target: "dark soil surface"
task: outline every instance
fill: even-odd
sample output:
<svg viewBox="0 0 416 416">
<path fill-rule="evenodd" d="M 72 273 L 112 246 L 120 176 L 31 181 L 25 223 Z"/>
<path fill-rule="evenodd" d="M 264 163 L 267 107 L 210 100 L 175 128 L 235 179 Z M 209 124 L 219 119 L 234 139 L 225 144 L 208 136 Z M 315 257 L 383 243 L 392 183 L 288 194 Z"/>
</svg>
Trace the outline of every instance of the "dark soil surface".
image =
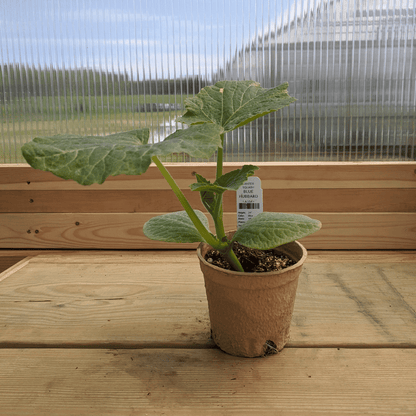
<svg viewBox="0 0 416 416">
<path fill-rule="evenodd" d="M 234 241 L 233 246 L 233 250 L 240 262 L 245 272 L 253 272 L 257 273 L 274 271 L 283 269 L 292 266 L 295 262 L 284 255 L 280 254 L 274 250 L 259 250 L 246 247 Z M 208 262 L 216 266 L 224 269 L 233 270 L 227 260 L 223 257 L 219 251 L 212 249 L 206 254 L 205 259 Z"/>
</svg>

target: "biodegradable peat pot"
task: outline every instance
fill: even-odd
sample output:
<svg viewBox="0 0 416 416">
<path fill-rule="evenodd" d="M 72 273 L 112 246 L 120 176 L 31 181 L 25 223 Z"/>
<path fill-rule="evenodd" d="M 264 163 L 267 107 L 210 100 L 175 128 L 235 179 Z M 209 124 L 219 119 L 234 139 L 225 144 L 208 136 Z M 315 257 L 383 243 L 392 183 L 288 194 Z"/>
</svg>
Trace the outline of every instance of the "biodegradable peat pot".
<svg viewBox="0 0 416 416">
<path fill-rule="evenodd" d="M 276 252 L 284 254 L 296 262 L 294 265 L 279 271 L 260 273 L 244 273 L 222 269 L 207 262 L 204 257 L 211 248 L 207 243 L 201 243 L 197 250 L 200 266 L 204 276 L 211 325 L 212 337 L 217 346 L 224 351 L 232 355 L 246 357 L 253 357 L 264 356 L 272 344 L 279 351 L 283 349 L 289 338 L 290 325 L 293 311 L 299 275 L 308 252 L 299 242 L 295 241 L 275 248 Z"/>
</svg>

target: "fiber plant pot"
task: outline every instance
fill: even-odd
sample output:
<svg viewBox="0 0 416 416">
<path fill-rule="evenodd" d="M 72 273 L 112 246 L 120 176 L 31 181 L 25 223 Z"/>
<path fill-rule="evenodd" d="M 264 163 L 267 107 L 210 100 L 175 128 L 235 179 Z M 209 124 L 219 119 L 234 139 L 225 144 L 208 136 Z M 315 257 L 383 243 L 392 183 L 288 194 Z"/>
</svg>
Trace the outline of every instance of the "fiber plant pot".
<svg viewBox="0 0 416 416">
<path fill-rule="evenodd" d="M 244 357 L 257 357 L 282 350 L 289 339 L 289 333 L 299 276 L 307 255 L 306 249 L 296 241 L 277 247 L 275 251 L 285 255 L 297 263 L 280 271 L 260 273 L 244 273 L 222 269 L 207 262 L 204 257 L 211 248 L 207 243 L 201 243 L 197 250 L 200 266 L 204 276 L 211 326 L 212 337 L 216 345 L 222 350 L 232 355 Z"/>
</svg>

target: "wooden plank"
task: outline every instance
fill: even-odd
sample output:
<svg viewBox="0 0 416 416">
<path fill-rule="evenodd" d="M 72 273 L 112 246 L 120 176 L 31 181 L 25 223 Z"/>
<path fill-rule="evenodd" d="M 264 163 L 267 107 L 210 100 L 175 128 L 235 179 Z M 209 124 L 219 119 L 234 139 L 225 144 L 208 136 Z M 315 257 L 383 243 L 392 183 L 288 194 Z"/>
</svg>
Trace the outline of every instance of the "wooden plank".
<svg viewBox="0 0 416 416">
<path fill-rule="evenodd" d="M 17 213 L 73 213 L 78 212 L 93 213 L 122 213 L 145 212 L 172 212 L 184 209 L 171 190 L 127 190 L 122 191 L 112 190 L 86 190 L 82 191 L 64 190 L 42 191 L 22 191 L 1 191 L 2 198 L 0 202 L 0 212 Z M 204 209 L 200 199 L 199 193 L 184 189 L 184 194 L 193 207 L 200 210 Z M 233 210 L 236 211 L 235 195 L 230 194 L 225 205 L 230 206 L 231 201 Z"/>
<path fill-rule="evenodd" d="M 413 335 L 404 335 L 407 331 L 406 327 L 416 330 L 416 265 L 396 263 L 392 264 L 356 264 L 352 261 L 348 263 L 309 263 L 304 266 L 297 294 L 292 330 L 291 345 L 296 347 L 318 345 L 322 346 L 343 345 L 355 346 L 400 345 L 416 345 Z"/>
<path fill-rule="evenodd" d="M 416 188 L 416 162 L 255 162 L 261 169 L 255 173 L 262 179 L 263 189 L 328 188 Z M 44 190 L 59 189 L 63 190 L 110 189 L 116 190 L 129 189 L 170 189 L 156 166 L 152 165 L 144 175 L 138 177 L 122 175 L 109 178 L 103 185 L 93 185 L 89 187 L 83 187 L 72 181 L 65 181 L 49 173 L 36 170 L 25 164 L 19 165 L 0 165 L 0 190 Z M 197 172 L 208 179 L 215 177 L 215 163 L 185 163 L 165 164 L 181 188 L 186 188 L 196 180 L 193 173 Z M 224 173 L 241 167 L 242 163 L 226 162 L 224 166 Z"/>
<path fill-rule="evenodd" d="M 144 223 L 155 215 L 155 213 L 40 213 L 34 214 L 0 214 L 0 248 L 44 248 L 105 249 L 134 249 L 195 248 L 197 244 L 176 244 L 147 240 L 142 231 Z M 416 249 L 416 213 L 323 213 L 305 212 L 305 214 L 320 220 L 324 226 L 320 231 L 302 240 L 309 249 L 385 249 Z M 225 228 L 231 230 L 236 228 L 236 215 L 232 213 L 224 213 Z M 211 230 L 213 226 L 210 218 Z"/>
<path fill-rule="evenodd" d="M 172 249 L 195 248 L 198 244 L 178 244 L 157 242 L 147 239 L 144 235 L 142 229 L 145 222 L 155 215 L 150 213 L 108 214 L 62 213 L 64 214 L 0 214 L 0 248 L 36 248 L 41 249 L 50 248 L 54 249 L 59 248 L 89 249 L 100 248 L 114 249 L 165 248 Z"/>
<path fill-rule="evenodd" d="M 25 256 L 1 256 L 0 254 L 0 273 L 9 268 L 12 266 L 25 258 Z"/>
<path fill-rule="evenodd" d="M 190 251 L 179 256 L 173 251 L 163 252 L 137 252 L 136 261 L 123 261 L 123 253 L 106 259 L 106 255 L 97 255 L 101 262 L 97 264 L 84 259 L 78 262 L 77 257 L 65 256 L 61 264 L 48 264 L 42 261 L 29 264 L 4 280 L 0 284 L 0 346 L 10 345 L 89 346 L 103 345 L 114 346 L 195 346 L 212 346 L 204 284 L 195 253 Z"/>
<path fill-rule="evenodd" d="M 0 353 L 0 405 L 3 416 L 32 415 L 42 416 L 57 415 L 195 415 L 294 415 L 298 416 L 345 415 L 414 415 L 416 411 L 416 350 L 379 349 L 373 350 L 339 349 L 286 349 L 278 355 L 260 359 L 244 359 L 230 356 L 217 350 L 182 350 L 162 349 L 120 350 L 2 349 Z"/>
<path fill-rule="evenodd" d="M 78 251 L 70 250 L 24 250 L 21 252 L 27 256 L 33 256 L 30 262 L 49 263 L 62 263 L 83 262 L 103 264 L 104 263 L 140 263 L 144 261 L 141 253 L 143 253 L 150 258 L 155 255 L 160 255 L 161 250 L 131 251 L 82 250 Z M 364 264 L 369 263 L 373 264 L 386 263 L 416 263 L 416 251 L 410 250 L 398 251 L 400 250 L 388 251 L 353 251 L 333 250 L 329 251 L 321 250 L 308 250 L 307 263 L 351 263 L 349 262 Z M 184 256 L 190 261 L 194 261 L 196 250 L 190 249 L 188 250 L 175 250 L 174 254 L 167 251 L 162 254 L 168 256 L 173 255 L 175 259 Z M 4 250 L 5 253 L 12 252 L 11 250 Z M 0 257 L 2 254 L 2 250 L 0 250 Z"/>
<path fill-rule="evenodd" d="M 67 347 L 187 347 L 212 347 L 208 312 L 203 279 L 195 253 L 175 251 L 143 251 L 135 253 L 84 255 L 45 255 L 33 258 L 24 266 L 0 282 L 0 347 L 20 346 Z M 375 347 L 416 347 L 416 262 L 384 263 L 376 261 L 354 264 L 355 255 L 343 263 L 328 261 L 307 261 L 300 279 L 291 331 L 290 347 Z"/>
<path fill-rule="evenodd" d="M 374 250 L 407 249 L 411 250 L 416 248 L 416 214 L 412 213 L 313 213 L 306 214 L 321 221 L 323 225 L 321 230 L 314 234 L 303 239 L 302 241 L 309 249 L 329 249 Z"/>
<path fill-rule="evenodd" d="M 0 272 L 0 282 L 7 278 L 8 277 L 13 275 L 17 272 L 22 268 L 26 266 L 33 257 L 31 256 L 27 256 L 22 258 L 15 257 L 13 258 L 18 259 L 18 260 L 11 265 L 6 269 Z"/>
<path fill-rule="evenodd" d="M 67 190 L 29 190 L 1 191 L 0 212 L 7 213 L 54 213 L 83 212 L 87 213 L 96 212 L 108 213 L 157 212 L 172 212 L 184 209 L 171 190 L 83 190 L 83 191 Z M 325 189 L 265 189 L 263 195 L 265 212 L 278 210 L 284 212 L 306 211 L 321 212 L 416 212 L 416 189 L 405 188 L 401 189 L 377 188 L 371 189 Z M 199 193 L 184 189 L 183 193 L 193 207 L 200 210 L 204 210 Z M 224 212 L 236 212 L 236 193 L 229 192 L 224 194 Z"/>
<path fill-rule="evenodd" d="M 359 250 L 355 251 L 347 250 L 308 250 L 308 262 L 318 262 L 347 263 L 353 261 L 357 263 L 412 263 L 416 262 L 416 251 L 412 250 L 395 250 L 391 251 L 387 250 Z M 137 257 L 137 250 L 84 250 L 48 249 L 0 249 L 0 257 L 17 257 L 24 258 L 30 256 L 34 256 L 32 262 L 46 262 L 50 263 L 57 262 L 62 262 L 62 256 L 70 256 L 71 258 L 75 255 L 80 258 L 86 257 L 88 262 L 102 262 L 114 255 L 119 256 L 121 253 L 123 261 L 128 261 Z M 194 253 L 194 249 L 188 249 L 186 250 L 175 250 L 175 255 L 181 256 L 185 254 Z M 145 253 L 151 253 L 148 249 Z M 94 258 L 98 255 L 98 260 Z"/>
<path fill-rule="evenodd" d="M 355 251 L 351 250 L 347 251 L 341 250 L 308 250 L 308 262 L 329 263 L 350 263 L 352 262 L 357 264 L 368 263 L 378 264 L 383 263 L 406 263 L 408 262 L 413 263 L 416 259 L 416 252 L 412 250 L 393 250 L 395 251 L 381 250 L 376 251 L 366 250 Z M 28 254 L 32 254 L 29 251 Z"/>
</svg>

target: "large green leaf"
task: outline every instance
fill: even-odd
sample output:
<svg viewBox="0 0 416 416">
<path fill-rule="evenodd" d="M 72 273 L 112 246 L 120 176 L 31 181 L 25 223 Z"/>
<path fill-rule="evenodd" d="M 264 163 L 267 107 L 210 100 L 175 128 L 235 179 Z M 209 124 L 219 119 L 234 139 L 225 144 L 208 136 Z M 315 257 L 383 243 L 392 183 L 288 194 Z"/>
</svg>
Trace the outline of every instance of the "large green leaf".
<svg viewBox="0 0 416 416">
<path fill-rule="evenodd" d="M 204 240 L 195 227 L 185 211 L 179 211 L 158 216 L 151 219 L 144 224 L 143 231 L 146 236 L 150 239 L 159 241 L 181 243 L 203 242 Z M 196 214 L 207 229 L 209 229 L 208 220 L 204 214 L 200 210 L 195 210 Z"/>
<path fill-rule="evenodd" d="M 145 172 L 150 165 L 152 155 L 161 156 L 173 153 L 186 153 L 193 157 L 208 158 L 222 145 L 221 137 L 222 127 L 211 124 L 205 125 L 192 126 L 187 129 L 177 131 L 160 143 L 148 144 L 149 130 L 145 129 L 119 133 L 106 136 L 87 136 L 61 135 L 43 138 L 36 138 L 22 147 L 22 153 L 28 163 L 34 168 L 50 172 L 64 179 L 71 179 L 83 185 L 89 185 L 93 183 L 103 183 L 108 176 L 114 176 L 122 174 L 131 175 L 139 175 Z"/>
<path fill-rule="evenodd" d="M 212 156 L 215 151 L 222 146 L 221 134 L 223 133 L 223 129 L 221 126 L 209 125 L 199 125 L 195 126 L 192 126 L 186 129 L 177 130 L 176 132 L 170 135 L 162 142 L 152 145 L 152 149 L 151 152 L 155 155 L 165 156 L 174 153 L 185 153 L 193 157 L 206 159 Z"/>
<path fill-rule="evenodd" d="M 191 191 L 208 192 L 214 192 L 220 194 L 228 190 L 236 191 L 247 181 L 248 177 L 252 176 L 259 167 L 252 165 L 245 165 L 241 168 L 227 173 L 218 178 L 213 184 L 204 178 L 199 175 L 197 175 L 198 182 L 190 185 Z"/>
<path fill-rule="evenodd" d="M 233 130 L 271 112 L 276 111 L 297 100 L 287 94 L 288 82 L 271 89 L 267 89 L 261 88 L 259 83 L 252 81 L 221 81 L 212 86 L 203 88 L 195 97 L 185 100 L 185 105 L 187 112 L 181 117 L 177 121 L 190 125 L 204 123 L 211 123 L 219 125 L 223 127 L 225 132 Z"/>
<path fill-rule="evenodd" d="M 275 213 L 266 212 L 259 214 L 255 217 L 247 222 L 237 230 L 233 237 L 233 241 L 237 241 L 242 244 L 248 247 L 264 250 L 270 249 L 281 245 L 304 237 L 317 231 L 321 228 L 321 224 L 318 220 L 312 219 L 306 216 L 297 214 Z"/>
</svg>

